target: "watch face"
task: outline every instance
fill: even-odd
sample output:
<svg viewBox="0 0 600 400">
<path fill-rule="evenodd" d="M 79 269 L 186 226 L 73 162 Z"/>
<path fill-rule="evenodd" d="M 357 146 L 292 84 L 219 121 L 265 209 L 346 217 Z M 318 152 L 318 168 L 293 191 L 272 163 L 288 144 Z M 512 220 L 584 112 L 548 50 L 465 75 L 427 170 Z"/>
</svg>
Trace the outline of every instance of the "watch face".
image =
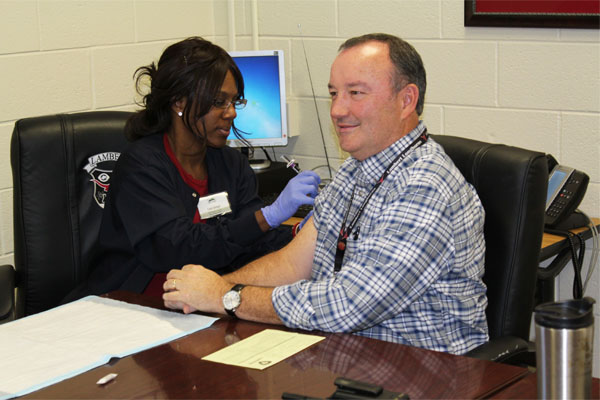
<svg viewBox="0 0 600 400">
<path fill-rule="evenodd" d="M 239 292 L 237 291 L 228 291 L 223 297 L 223 304 L 225 309 L 228 310 L 233 310 L 237 308 L 240 304 L 241 302 L 241 297 Z"/>
</svg>

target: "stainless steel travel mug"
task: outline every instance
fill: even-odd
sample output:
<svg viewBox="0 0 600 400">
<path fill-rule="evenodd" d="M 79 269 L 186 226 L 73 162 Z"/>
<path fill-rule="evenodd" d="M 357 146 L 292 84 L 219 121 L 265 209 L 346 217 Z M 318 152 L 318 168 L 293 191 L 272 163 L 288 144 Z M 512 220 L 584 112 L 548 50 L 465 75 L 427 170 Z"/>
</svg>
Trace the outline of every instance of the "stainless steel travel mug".
<svg viewBox="0 0 600 400">
<path fill-rule="evenodd" d="M 591 394 L 594 322 L 593 309 L 594 299 L 587 297 L 582 299 L 545 303 L 535 307 L 536 351 L 537 387 L 539 399 L 589 399 Z"/>
</svg>

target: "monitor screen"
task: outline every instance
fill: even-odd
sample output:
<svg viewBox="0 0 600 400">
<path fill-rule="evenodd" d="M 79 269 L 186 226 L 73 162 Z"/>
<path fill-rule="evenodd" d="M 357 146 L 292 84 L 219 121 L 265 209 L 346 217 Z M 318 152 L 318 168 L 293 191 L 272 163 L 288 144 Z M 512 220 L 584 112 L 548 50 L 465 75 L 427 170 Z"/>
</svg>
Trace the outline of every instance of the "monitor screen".
<svg viewBox="0 0 600 400">
<path fill-rule="evenodd" d="M 241 134 L 253 147 L 270 146 L 286 146 L 288 136 L 287 127 L 284 62 L 283 52 L 279 50 L 257 50 L 250 51 L 229 52 L 243 75 L 244 83 L 244 93 L 247 103 L 245 108 L 237 111 L 237 116 L 235 120 L 235 126 L 247 134 Z M 237 139 L 232 132 L 228 138 L 228 145 L 232 147 L 243 147 L 248 145 Z"/>
</svg>

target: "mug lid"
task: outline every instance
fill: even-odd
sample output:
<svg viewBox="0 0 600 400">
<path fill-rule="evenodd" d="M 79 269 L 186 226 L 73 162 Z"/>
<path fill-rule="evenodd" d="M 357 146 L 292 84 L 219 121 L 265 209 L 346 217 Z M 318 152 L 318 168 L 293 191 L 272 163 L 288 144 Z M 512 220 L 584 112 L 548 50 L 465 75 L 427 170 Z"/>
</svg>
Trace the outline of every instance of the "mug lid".
<svg viewBox="0 0 600 400">
<path fill-rule="evenodd" d="M 592 325 L 594 321 L 593 310 L 594 299 L 590 297 L 586 297 L 582 299 L 575 299 L 558 302 L 551 302 L 538 305 L 535 309 L 535 322 L 542 326 L 561 329 L 576 329 L 586 327 Z"/>
</svg>

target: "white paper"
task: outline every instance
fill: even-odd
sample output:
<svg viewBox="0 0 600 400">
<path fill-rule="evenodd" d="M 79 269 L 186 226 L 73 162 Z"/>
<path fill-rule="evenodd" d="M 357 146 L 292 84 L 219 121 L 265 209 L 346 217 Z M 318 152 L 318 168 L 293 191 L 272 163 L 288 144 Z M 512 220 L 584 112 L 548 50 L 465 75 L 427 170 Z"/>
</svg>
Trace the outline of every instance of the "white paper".
<svg viewBox="0 0 600 400">
<path fill-rule="evenodd" d="M 0 325 L 0 400 L 26 394 L 76 375 L 106 363 L 112 357 L 123 357 L 173 340 L 210 326 L 217 319 L 195 314 L 188 315 L 150 308 L 96 296 L 91 296 L 38 314 Z"/>
<path fill-rule="evenodd" d="M 267 368 L 303 350 L 320 341 L 326 337 L 270 329 L 266 329 L 262 331 L 202 358 L 204 360 L 260 370 Z"/>
</svg>

